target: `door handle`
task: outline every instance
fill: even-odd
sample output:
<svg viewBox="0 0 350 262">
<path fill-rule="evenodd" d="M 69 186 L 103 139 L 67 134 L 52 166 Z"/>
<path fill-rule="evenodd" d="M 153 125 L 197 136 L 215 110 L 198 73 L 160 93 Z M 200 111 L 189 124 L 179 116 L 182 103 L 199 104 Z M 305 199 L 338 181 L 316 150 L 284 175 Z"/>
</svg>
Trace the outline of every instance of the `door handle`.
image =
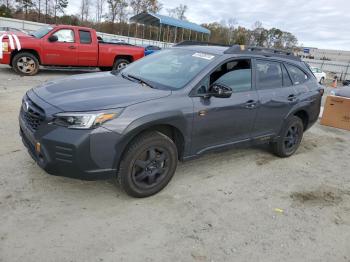
<svg viewBox="0 0 350 262">
<path fill-rule="evenodd" d="M 72 49 L 76 49 L 76 47 L 74 46 L 70 46 L 67 48 Z"/>
<path fill-rule="evenodd" d="M 208 112 L 207 110 L 200 110 L 198 113 L 199 116 L 206 116 Z"/>
<path fill-rule="evenodd" d="M 293 94 L 292 94 L 288 96 L 288 101 L 294 102 L 297 98 L 297 96 Z"/>
<path fill-rule="evenodd" d="M 256 107 L 257 103 L 258 102 L 254 100 L 250 100 L 246 102 L 245 107 L 249 109 L 254 109 Z"/>
</svg>

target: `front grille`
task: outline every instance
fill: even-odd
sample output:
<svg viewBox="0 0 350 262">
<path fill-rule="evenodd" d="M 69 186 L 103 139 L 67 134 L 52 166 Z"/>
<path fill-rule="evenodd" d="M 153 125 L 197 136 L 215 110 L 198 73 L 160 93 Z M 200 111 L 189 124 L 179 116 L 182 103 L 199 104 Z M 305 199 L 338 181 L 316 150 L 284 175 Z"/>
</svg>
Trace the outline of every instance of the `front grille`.
<svg viewBox="0 0 350 262">
<path fill-rule="evenodd" d="M 43 109 L 42 109 L 27 97 L 22 101 L 21 115 L 23 120 L 27 127 L 32 131 L 36 131 L 45 119 L 45 114 Z"/>
</svg>

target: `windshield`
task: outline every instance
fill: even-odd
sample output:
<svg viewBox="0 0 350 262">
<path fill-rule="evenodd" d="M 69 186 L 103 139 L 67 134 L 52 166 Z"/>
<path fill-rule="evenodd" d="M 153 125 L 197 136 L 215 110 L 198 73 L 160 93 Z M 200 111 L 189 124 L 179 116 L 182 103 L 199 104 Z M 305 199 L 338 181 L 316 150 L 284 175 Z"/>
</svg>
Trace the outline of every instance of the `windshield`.
<svg viewBox="0 0 350 262">
<path fill-rule="evenodd" d="M 50 26 L 44 26 L 46 27 L 42 27 L 36 31 L 30 34 L 33 36 L 37 38 L 41 38 L 51 31 L 54 28 Z"/>
<path fill-rule="evenodd" d="M 123 75 L 136 77 L 148 82 L 157 88 L 164 89 L 178 90 L 182 88 L 210 63 L 214 60 L 215 56 L 211 54 L 203 53 L 187 50 L 173 48 L 161 51 L 160 51 L 135 62 L 130 65 L 122 71 Z"/>
</svg>

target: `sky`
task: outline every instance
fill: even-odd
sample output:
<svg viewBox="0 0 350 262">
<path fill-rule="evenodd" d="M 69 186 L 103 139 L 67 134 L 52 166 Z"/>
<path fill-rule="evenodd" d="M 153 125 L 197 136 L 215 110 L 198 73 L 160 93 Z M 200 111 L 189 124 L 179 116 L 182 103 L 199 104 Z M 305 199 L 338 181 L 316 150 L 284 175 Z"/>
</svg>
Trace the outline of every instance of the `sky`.
<svg viewBox="0 0 350 262">
<path fill-rule="evenodd" d="M 255 21 L 260 21 L 265 28 L 275 27 L 293 33 L 298 39 L 300 44 L 306 47 L 314 47 L 328 49 L 350 50 L 350 0 L 246 0 L 160 0 L 163 5 L 162 14 L 167 14 L 166 9 L 173 8 L 181 4 L 185 4 L 189 7 L 186 16 L 189 21 L 200 24 L 203 23 L 218 22 L 232 18 L 236 20 L 237 24 L 251 29 Z M 66 13 L 74 14 L 78 13 L 80 0 L 70 0 L 70 5 Z"/>
</svg>

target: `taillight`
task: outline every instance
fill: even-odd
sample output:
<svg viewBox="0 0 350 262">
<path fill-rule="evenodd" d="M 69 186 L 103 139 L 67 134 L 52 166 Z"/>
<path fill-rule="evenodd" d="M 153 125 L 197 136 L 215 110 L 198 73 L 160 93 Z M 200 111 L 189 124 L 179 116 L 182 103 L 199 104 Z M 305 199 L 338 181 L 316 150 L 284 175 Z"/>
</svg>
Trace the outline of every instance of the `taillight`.
<svg viewBox="0 0 350 262">
<path fill-rule="evenodd" d="M 319 90 L 320 95 L 323 96 L 324 94 L 324 90 L 325 89 L 321 88 Z"/>
<path fill-rule="evenodd" d="M 2 45 L 2 51 L 4 52 L 8 52 L 9 50 L 9 46 L 7 42 L 3 42 Z"/>
</svg>

